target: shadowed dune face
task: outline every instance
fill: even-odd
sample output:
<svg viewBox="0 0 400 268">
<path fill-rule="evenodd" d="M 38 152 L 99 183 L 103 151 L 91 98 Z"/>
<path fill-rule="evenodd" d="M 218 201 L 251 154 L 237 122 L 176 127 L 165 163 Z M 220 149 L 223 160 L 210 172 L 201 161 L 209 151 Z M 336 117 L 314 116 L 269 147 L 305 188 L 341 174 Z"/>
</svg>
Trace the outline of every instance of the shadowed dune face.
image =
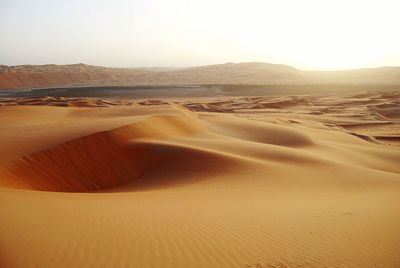
<svg viewBox="0 0 400 268">
<path fill-rule="evenodd" d="M 49 149 L 26 156 L 14 163 L 4 168 L 0 174 L 1 178 L 0 185 L 5 186 L 27 189 L 67 192 L 84 192 L 111 188 L 132 182 L 149 170 L 154 168 L 164 161 L 182 157 L 191 157 L 197 153 L 177 148 L 164 147 L 141 142 L 138 143 L 134 140 L 155 138 L 160 139 L 172 136 L 186 136 L 208 130 L 200 121 L 184 116 L 171 116 L 163 115 L 151 117 L 143 121 L 106 132 L 102 132 L 76 139 Z"/>
<path fill-rule="evenodd" d="M 148 148 L 139 146 L 132 148 L 122 145 L 112 139 L 108 133 L 100 133 L 91 136 L 82 138 L 25 157 L 8 167 L 2 175 L 10 185 L 19 188 L 39 190 L 67 192 L 81 192 L 97 190 L 113 187 L 127 183 L 138 177 L 151 167 Z"/>
</svg>

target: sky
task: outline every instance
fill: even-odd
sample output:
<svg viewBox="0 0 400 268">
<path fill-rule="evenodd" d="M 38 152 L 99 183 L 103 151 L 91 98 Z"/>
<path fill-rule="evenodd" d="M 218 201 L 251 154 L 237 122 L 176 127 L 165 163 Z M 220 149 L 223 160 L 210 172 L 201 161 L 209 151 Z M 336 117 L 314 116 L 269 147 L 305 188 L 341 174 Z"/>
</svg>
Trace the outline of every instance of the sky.
<svg viewBox="0 0 400 268">
<path fill-rule="evenodd" d="M 400 0 L 263 0 L 248 0 L 244 1 L 226 0 L 204 0 L 200 1 L 170 0 L 109 0 L 0 0 L 0 64 L 10 65 L 31 64 L 61 64 L 82 63 L 114 67 L 135 67 L 168 66 L 184 67 L 233 62 L 265 62 L 287 64 L 303 70 L 319 70 L 342 69 L 387 66 L 400 66 Z"/>
</svg>

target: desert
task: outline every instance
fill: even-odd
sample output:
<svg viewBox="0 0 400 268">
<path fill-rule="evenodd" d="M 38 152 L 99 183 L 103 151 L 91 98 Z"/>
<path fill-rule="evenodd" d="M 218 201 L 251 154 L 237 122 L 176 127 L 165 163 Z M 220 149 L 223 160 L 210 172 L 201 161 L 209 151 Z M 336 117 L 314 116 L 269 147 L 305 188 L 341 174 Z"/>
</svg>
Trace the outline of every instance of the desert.
<svg viewBox="0 0 400 268">
<path fill-rule="evenodd" d="M 8 97 L 0 100 L 0 157 L 1 267 L 395 267 L 399 265 L 400 236 L 398 231 L 400 192 L 400 97 L 399 90 L 378 90 L 365 92 L 291 95 L 151 98 L 147 99 L 54 97 Z"/>
<path fill-rule="evenodd" d="M 0 0 L 0 268 L 400 268 L 400 34 L 400 0 L 278 0 L 150 0 L 56 0 Z"/>
</svg>

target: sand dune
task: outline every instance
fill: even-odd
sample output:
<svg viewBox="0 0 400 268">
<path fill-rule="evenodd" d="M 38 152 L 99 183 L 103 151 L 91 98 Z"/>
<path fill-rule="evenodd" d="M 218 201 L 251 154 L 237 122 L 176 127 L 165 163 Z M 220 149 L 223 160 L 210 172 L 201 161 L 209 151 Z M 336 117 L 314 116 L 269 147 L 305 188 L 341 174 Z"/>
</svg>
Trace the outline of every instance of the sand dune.
<svg viewBox="0 0 400 268">
<path fill-rule="evenodd" d="M 400 234 L 397 229 L 400 215 L 400 153 L 398 140 L 400 131 L 398 90 L 360 94 L 234 97 L 161 100 L 157 99 L 137 100 L 58 98 L 2 99 L 0 109 L 0 212 L 0 263 L 2 267 L 400 267 Z"/>
<path fill-rule="evenodd" d="M 58 146 L 25 157 L 5 168 L 4 172 L 0 175 L 3 179 L 3 186 L 8 186 L 25 189 L 56 191 L 71 191 L 75 192 L 99 190 L 119 186 L 133 181 L 140 177 L 154 165 L 157 158 L 152 155 L 157 148 L 134 143 L 136 139 L 157 138 L 163 138 L 171 136 L 185 136 L 205 131 L 206 127 L 190 118 L 170 115 L 159 115 L 134 124 L 115 129 L 111 131 L 97 133 L 92 135 L 76 139 Z"/>
<path fill-rule="evenodd" d="M 99 86 L 110 85 L 126 85 L 130 86 L 139 85 L 235 85 L 329 85 L 346 85 L 346 87 L 359 84 L 372 86 L 381 85 L 394 85 L 397 89 L 400 82 L 400 67 L 388 67 L 364 69 L 333 71 L 302 71 L 286 65 L 254 62 L 246 63 L 231 63 L 176 69 L 145 68 L 141 69 L 119 68 L 109 68 L 82 64 L 62 65 L 31 65 L 9 66 L 0 65 L 0 89 L 43 87 L 66 85 L 81 86 L 95 85 Z"/>
<path fill-rule="evenodd" d="M 154 73 L 150 71 L 126 69 L 120 68 L 108 68 L 82 64 L 74 64 L 70 65 L 31 65 L 9 66 L 0 66 L 0 89 L 13 88 L 23 88 L 38 87 L 60 85 L 73 85 L 100 84 L 105 82 L 110 83 L 118 81 L 124 81 L 128 76 L 132 79 L 137 79 L 137 77 L 147 77 L 145 76 Z"/>
</svg>

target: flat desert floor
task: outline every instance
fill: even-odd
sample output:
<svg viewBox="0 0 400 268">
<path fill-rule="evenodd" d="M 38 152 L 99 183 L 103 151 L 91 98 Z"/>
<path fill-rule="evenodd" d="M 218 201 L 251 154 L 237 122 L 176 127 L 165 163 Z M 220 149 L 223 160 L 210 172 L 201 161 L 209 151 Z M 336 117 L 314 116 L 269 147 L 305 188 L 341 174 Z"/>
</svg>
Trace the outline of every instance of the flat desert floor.
<svg viewBox="0 0 400 268">
<path fill-rule="evenodd" d="M 400 91 L 385 91 L 344 94 L 321 94 L 277 96 L 131 100 L 127 99 L 37 98 L 7 98 L 0 101 L 0 267 L 18 267 L 400 267 Z"/>
</svg>

